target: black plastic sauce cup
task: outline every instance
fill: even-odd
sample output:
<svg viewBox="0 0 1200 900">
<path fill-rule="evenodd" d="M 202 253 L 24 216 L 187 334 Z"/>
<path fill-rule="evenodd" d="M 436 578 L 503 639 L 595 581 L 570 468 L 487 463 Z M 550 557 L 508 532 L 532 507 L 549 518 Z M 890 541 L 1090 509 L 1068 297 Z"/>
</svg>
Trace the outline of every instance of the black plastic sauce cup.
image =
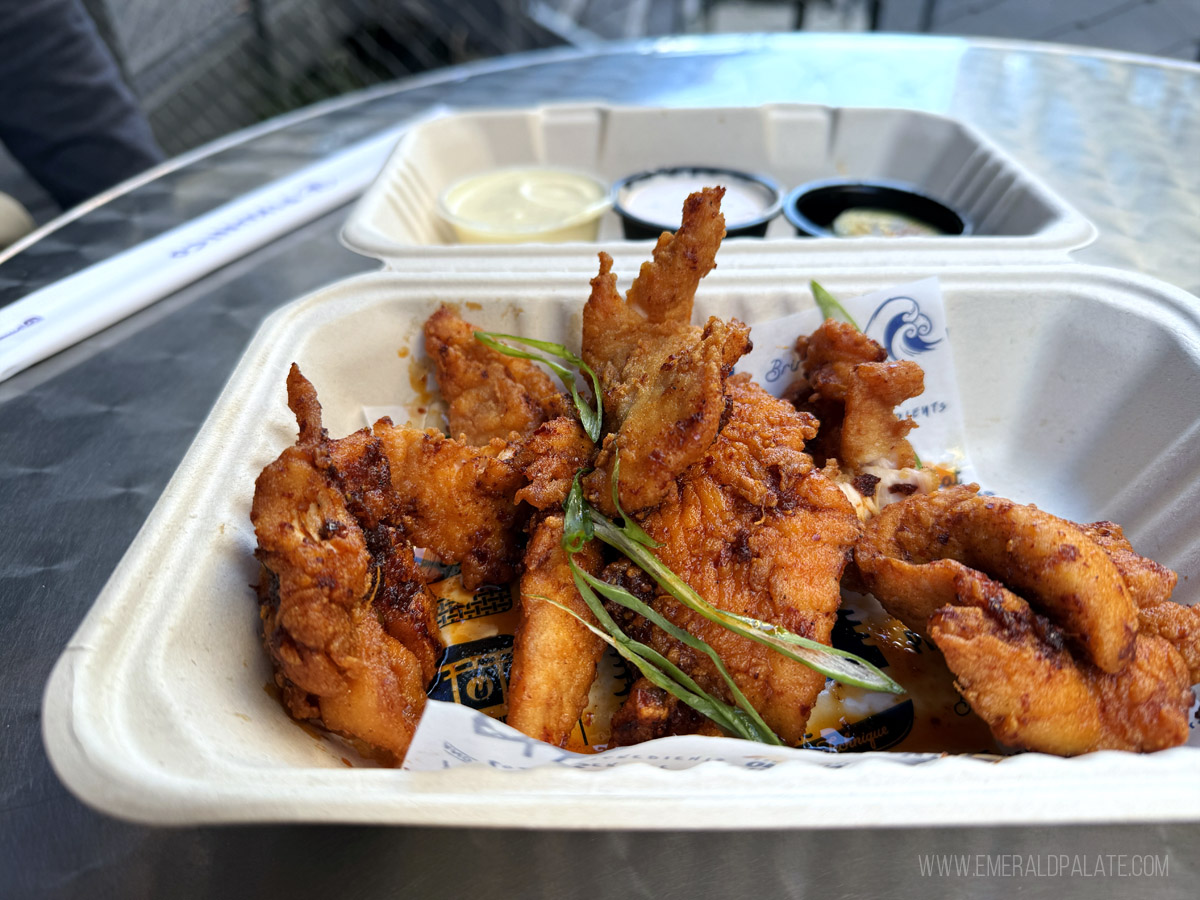
<svg viewBox="0 0 1200 900">
<path fill-rule="evenodd" d="M 679 177 L 701 180 L 706 186 L 724 186 L 728 188 L 737 182 L 763 198 L 762 212 L 753 219 L 740 221 L 731 226 L 727 215 L 726 237 L 763 237 L 771 220 L 778 215 L 782 206 L 783 192 L 779 185 L 768 177 L 725 168 L 701 166 L 676 166 L 636 173 L 616 182 L 613 189 L 614 209 L 622 219 L 624 238 L 632 240 L 657 238 L 663 231 L 675 231 L 680 226 L 678 216 L 687 192 L 680 196 L 674 221 L 656 221 L 637 215 L 625 203 L 636 196 L 637 189 L 652 179 Z"/>
<path fill-rule="evenodd" d="M 834 237 L 833 222 L 842 213 L 852 209 L 876 209 L 903 215 L 936 229 L 944 235 L 967 235 L 971 233 L 971 225 L 965 218 L 940 202 L 916 190 L 911 186 L 896 182 L 835 179 L 808 183 L 791 191 L 783 205 L 784 215 L 801 236 Z"/>
</svg>

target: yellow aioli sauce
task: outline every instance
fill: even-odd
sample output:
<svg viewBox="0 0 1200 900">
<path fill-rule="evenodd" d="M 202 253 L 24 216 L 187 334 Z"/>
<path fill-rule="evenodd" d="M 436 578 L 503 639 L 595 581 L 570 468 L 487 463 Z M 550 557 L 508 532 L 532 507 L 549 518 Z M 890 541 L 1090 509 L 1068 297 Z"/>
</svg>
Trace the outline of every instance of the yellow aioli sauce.
<svg viewBox="0 0 1200 900">
<path fill-rule="evenodd" d="M 466 243 L 496 243 L 584 241 L 596 239 L 600 218 L 610 205 L 607 185 L 588 174 L 547 167 L 525 167 L 500 169 L 471 176 L 454 183 L 444 191 L 439 201 L 439 210 L 453 228 L 459 241 Z"/>
</svg>

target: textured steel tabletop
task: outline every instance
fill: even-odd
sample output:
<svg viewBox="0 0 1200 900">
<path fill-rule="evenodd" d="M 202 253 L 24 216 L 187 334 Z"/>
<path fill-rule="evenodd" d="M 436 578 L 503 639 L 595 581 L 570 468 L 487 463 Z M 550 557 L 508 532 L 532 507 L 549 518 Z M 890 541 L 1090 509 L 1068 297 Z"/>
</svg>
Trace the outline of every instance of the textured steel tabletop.
<svg viewBox="0 0 1200 900">
<path fill-rule="evenodd" d="M 5 639 L 0 657 L 0 897 L 414 896 L 587 896 L 685 897 L 841 895 L 890 897 L 963 895 L 1195 896 L 1200 875 L 1200 826 L 1054 828 L 729 834 L 583 834 L 407 828 L 254 827 L 159 830 L 114 821 L 81 805 L 56 781 L 42 749 L 38 720 L 42 689 L 50 668 L 153 506 L 253 333 L 269 311 L 320 285 L 376 266 L 337 245 L 342 208 L 0 385 L 0 631 Z M 783 101 L 912 108 L 950 115 L 976 126 L 1096 223 L 1101 235 L 1076 260 L 1137 270 L 1200 294 L 1200 66 L 1054 47 L 952 39 L 796 34 L 786 36 L 685 39 L 519 57 L 445 71 L 340 100 L 260 127 L 161 167 L 134 186 L 100 198 L 0 265 L 1 306 L 436 104 L 509 106 L 574 99 L 666 105 L 748 105 Z M 969 879 L 922 874 L 919 856 L 927 854 L 1169 854 L 1169 875 L 1160 879 L 1003 877 Z"/>
</svg>

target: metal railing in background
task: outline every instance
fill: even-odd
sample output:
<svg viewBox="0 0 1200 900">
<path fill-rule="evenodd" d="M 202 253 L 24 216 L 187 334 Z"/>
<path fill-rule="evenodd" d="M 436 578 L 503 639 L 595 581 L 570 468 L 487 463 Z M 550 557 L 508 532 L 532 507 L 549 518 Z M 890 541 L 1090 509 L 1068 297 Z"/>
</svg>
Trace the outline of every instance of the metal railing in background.
<svg viewBox="0 0 1200 900">
<path fill-rule="evenodd" d="M 601 41 L 683 33 L 789 29 L 917 31 L 1063 41 L 1195 59 L 1200 48 L 1200 0 L 887 0 L 482 0 L 186 0 L 83 0 L 143 106 L 166 153 L 176 154 L 241 127 L 326 98 L 441 66 L 561 44 L 593 45 Z"/>
<path fill-rule="evenodd" d="M 463 0 L 454 3 L 431 0 L 190 0 L 186 5 L 170 0 L 84 0 L 139 99 L 165 152 L 175 154 L 247 125 L 323 99 L 437 67 L 559 44 L 563 40 L 536 23 L 525 11 L 525 0 Z"/>
</svg>

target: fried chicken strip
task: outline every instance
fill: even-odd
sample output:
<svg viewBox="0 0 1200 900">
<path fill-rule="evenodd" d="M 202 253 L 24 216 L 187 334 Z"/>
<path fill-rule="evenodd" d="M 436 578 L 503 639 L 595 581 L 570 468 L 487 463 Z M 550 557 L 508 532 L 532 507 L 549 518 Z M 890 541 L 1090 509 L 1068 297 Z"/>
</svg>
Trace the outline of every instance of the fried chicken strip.
<svg viewBox="0 0 1200 900">
<path fill-rule="evenodd" d="M 726 189 L 722 187 L 703 188 L 687 197 L 682 210 L 681 227 L 675 234 L 664 232 L 660 235 L 650 261 L 644 262 L 627 296 L 628 304 L 643 311 L 650 322 L 690 322 L 695 292 L 701 279 L 716 267 L 715 255 L 725 235 L 725 220 L 719 208 Z"/>
<path fill-rule="evenodd" d="M 1188 736 L 1188 713 L 1192 700 L 1188 670 L 1181 656 L 1164 639 L 1139 634 L 1130 664 L 1113 675 L 1071 657 L 1061 633 L 1013 593 L 977 572 L 963 569 L 956 574 L 956 601 L 931 615 L 928 631 L 954 674 L 958 688 L 973 710 L 987 722 L 997 739 L 1007 745 L 1067 756 L 1105 749 L 1148 752 L 1183 744 Z"/>
<path fill-rule="evenodd" d="M 719 210 L 723 188 L 712 188 L 691 195 L 684 204 L 682 227 L 673 235 L 664 232 L 623 301 L 617 291 L 610 256 L 600 253 L 600 268 L 584 311 L 582 356 L 601 378 L 606 426 L 610 432 L 586 484 L 589 501 L 613 516 L 610 481 L 619 446 L 623 473 L 619 487 L 621 506 L 629 513 L 653 507 L 665 496 L 675 478 L 704 454 L 716 436 L 725 409 L 724 384 L 737 360 L 750 349 L 749 329 L 740 322 L 711 318 L 703 329 L 690 324 L 695 292 L 700 279 L 715 266 L 715 254 L 724 235 L 724 219 Z"/>
<path fill-rule="evenodd" d="M 437 383 L 448 406 L 450 434 L 470 446 L 485 446 L 494 438 L 507 439 L 512 431 L 525 438 L 546 421 L 569 414 L 569 401 L 546 373 L 531 361 L 507 356 L 478 341 L 474 335 L 476 328 L 463 320 L 450 307 L 442 306 L 427 320 L 424 328 L 426 352 L 434 364 Z"/>
<path fill-rule="evenodd" d="M 258 589 L 264 644 L 276 668 L 275 679 L 286 709 L 294 718 L 313 720 L 355 742 L 364 753 L 394 764 L 402 760 L 424 706 L 426 685 L 433 676 L 441 643 L 434 622 L 434 600 L 411 564 L 411 550 L 388 520 L 387 467 L 368 433 L 359 432 L 341 441 L 330 441 L 322 427 L 316 392 L 294 364 L 288 378 L 289 403 L 299 422 L 300 440 L 264 469 L 257 480 L 251 514 L 258 541 L 256 556 L 264 568 Z"/>
<path fill-rule="evenodd" d="M 733 376 L 726 387 L 731 406 L 728 422 L 708 451 L 679 478 L 661 504 L 642 519 L 642 527 L 662 545 L 655 551 L 659 558 L 715 607 L 782 625 L 793 632 L 828 644 L 840 599 L 839 580 L 861 527 L 850 503 L 832 480 L 815 468 L 803 445 L 815 432 L 815 420 L 765 392 L 746 376 Z M 807 719 L 825 681 L 824 676 L 761 645 L 734 634 L 683 607 L 628 563 L 616 563 L 606 568 L 604 576 L 654 604 L 665 616 L 710 644 L 721 657 L 740 689 L 787 744 L 801 741 Z M 732 701 L 710 660 L 622 609 L 611 610 L 633 638 L 652 645 L 695 678 L 707 691 Z M 617 721 L 638 724 L 638 729 L 615 730 L 615 740 L 645 739 L 645 716 L 625 714 Z M 662 716 L 664 729 L 681 717 Z"/>
<path fill-rule="evenodd" d="M 540 598 L 547 597 L 569 608 L 595 626 L 596 620 L 577 591 L 562 544 L 564 521 L 562 515 L 545 515 L 535 527 L 525 554 L 521 588 L 521 616 L 514 642 L 513 662 L 509 684 L 507 723 L 528 736 L 564 747 L 587 703 L 589 691 L 606 644 L 575 618 Z M 598 542 L 591 541 L 574 558 L 576 565 L 594 575 L 600 570 L 601 558 Z"/>
<path fill-rule="evenodd" d="M 843 469 L 858 471 L 865 466 L 883 462 L 894 468 L 907 468 L 916 464 L 916 456 L 906 436 L 915 426 L 913 421 L 896 419 L 895 406 L 924 392 L 924 374 L 919 364 L 908 360 L 888 362 L 886 349 L 849 324 L 827 319 L 812 335 L 799 338 L 795 347 L 802 362 L 802 376 L 788 388 L 787 395 L 801 410 L 813 413 L 821 423 L 819 433 L 808 449 L 821 466 L 828 459 L 836 459 Z"/>
<path fill-rule="evenodd" d="M 622 509 L 631 513 L 655 506 L 669 492 L 676 477 L 702 456 L 716 438 L 726 406 L 723 387 L 737 360 L 750 348 L 748 327 L 735 320 L 727 324 L 713 317 L 702 331 L 681 333 L 634 354 L 622 374 L 622 383 L 606 394 L 614 402 L 619 431 L 606 436 L 596 460 L 596 470 L 584 481 L 589 500 L 609 515 L 617 514 L 611 498 L 611 478 L 619 450 L 621 469 L 619 488 Z"/>
<path fill-rule="evenodd" d="M 1138 625 L 1137 609 L 1120 573 L 1106 552 L 1075 524 L 1032 507 L 999 498 L 979 496 L 977 484 L 912 497 L 887 507 L 870 522 L 854 556 L 866 585 L 888 611 L 921 633 L 931 612 L 946 601 L 946 579 L 956 574 L 955 566 L 936 562 L 953 560 L 996 579 L 1028 599 L 1033 606 L 1047 615 L 1101 670 L 1116 674 L 1132 660 Z"/>
<path fill-rule="evenodd" d="M 526 483 L 519 469 L 497 455 L 507 449 L 503 441 L 495 440 L 486 448 L 469 447 L 436 431 L 394 426 L 386 417 L 375 424 L 374 431 L 389 462 L 391 486 L 397 501 L 397 517 L 412 544 L 433 551 L 445 562 L 461 564 L 463 587 L 471 590 L 483 584 L 503 584 L 514 578 L 520 559 L 518 536 L 521 523 L 515 494 Z"/>
<path fill-rule="evenodd" d="M 1166 639 L 1183 657 L 1189 668 L 1191 684 L 1200 683 L 1200 607 L 1183 605 L 1170 600 L 1177 581 L 1177 574 L 1164 566 L 1135 552 L 1120 526 L 1112 522 L 1102 521 L 1081 526 L 1084 532 L 1106 552 L 1121 574 L 1138 607 L 1139 634 L 1152 634 Z"/>
</svg>

